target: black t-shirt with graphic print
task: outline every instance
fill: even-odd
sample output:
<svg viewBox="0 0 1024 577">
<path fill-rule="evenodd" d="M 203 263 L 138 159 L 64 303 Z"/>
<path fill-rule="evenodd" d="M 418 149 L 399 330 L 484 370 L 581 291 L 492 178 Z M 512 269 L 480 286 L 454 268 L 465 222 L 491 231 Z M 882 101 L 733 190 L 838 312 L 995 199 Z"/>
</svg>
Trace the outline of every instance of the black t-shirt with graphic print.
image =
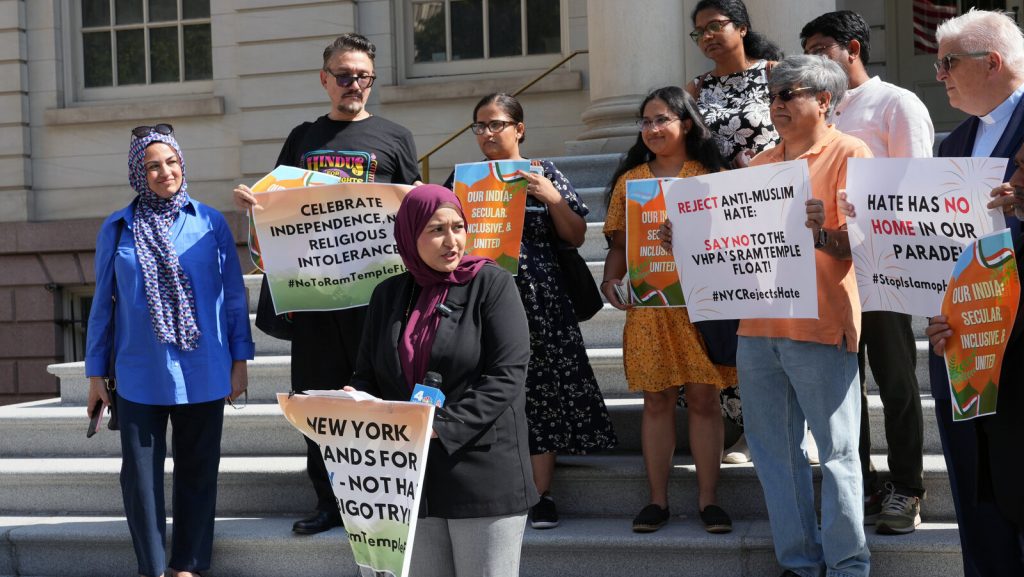
<svg viewBox="0 0 1024 577">
<path fill-rule="evenodd" d="M 339 176 L 343 182 L 365 182 L 411 184 L 420 179 L 412 133 L 398 124 L 376 116 L 357 121 L 335 121 L 325 115 L 312 122 L 305 122 L 292 130 L 279 155 L 277 165 L 287 165 Z M 366 310 L 364 306 L 334 311 L 314 311 L 294 313 L 291 368 L 292 388 L 298 391 L 314 389 L 337 389 L 348 384 L 358 352 Z M 330 496 L 329 485 L 324 495 Z"/>
<path fill-rule="evenodd" d="M 375 116 L 356 121 L 335 121 L 324 115 L 312 123 L 306 122 L 294 128 L 282 148 L 276 165 L 287 165 L 338 176 L 344 182 L 369 182 L 410 184 L 420 179 L 412 134 L 409 130 L 391 121 Z"/>
</svg>

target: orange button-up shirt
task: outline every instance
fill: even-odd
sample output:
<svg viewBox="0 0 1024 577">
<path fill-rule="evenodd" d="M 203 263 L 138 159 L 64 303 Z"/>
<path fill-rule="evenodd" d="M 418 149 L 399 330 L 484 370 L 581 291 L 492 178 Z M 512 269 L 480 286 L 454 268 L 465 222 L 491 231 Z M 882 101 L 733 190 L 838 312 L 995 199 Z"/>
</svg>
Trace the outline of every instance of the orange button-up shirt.
<svg viewBox="0 0 1024 577">
<path fill-rule="evenodd" d="M 815 253 L 818 299 L 818 319 L 795 319 L 783 318 L 761 319 L 745 319 L 740 322 L 738 335 L 753 337 L 781 337 L 799 341 L 814 342 L 841 346 L 845 337 L 846 349 L 852 353 L 858 350 L 861 310 L 852 260 L 839 260 L 818 249 Z M 837 192 L 846 187 L 847 158 L 869 158 L 873 156 L 866 144 L 857 138 L 841 133 L 830 125 L 827 134 L 797 159 L 807 159 L 813 198 L 824 200 L 825 216 L 825 228 L 835 230 L 845 225 L 845 217 L 838 212 Z M 785 140 L 780 144 L 757 155 L 751 162 L 751 166 L 763 165 L 785 160 Z"/>
</svg>

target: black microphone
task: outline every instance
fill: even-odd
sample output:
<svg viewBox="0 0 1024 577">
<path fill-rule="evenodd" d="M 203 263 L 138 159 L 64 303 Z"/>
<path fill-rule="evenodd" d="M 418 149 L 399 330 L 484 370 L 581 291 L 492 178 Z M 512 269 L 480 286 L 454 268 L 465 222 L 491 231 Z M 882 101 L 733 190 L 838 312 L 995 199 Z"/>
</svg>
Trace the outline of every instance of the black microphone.
<svg viewBox="0 0 1024 577">
<path fill-rule="evenodd" d="M 422 385 L 433 387 L 439 389 L 442 383 L 442 378 L 440 374 L 432 371 L 429 371 L 425 374 Z"/>
<path fill-rule="evenodd" d="M 452 309 L 443 303 L 438 303 L 434 308 L 444 317 L 449 317 L 453 311 Z M 438 381 L 440 384 L 440 378 L 438 375 Z M 436 373 L 427 373 L 432 374 L 436 375 Z"/>
</svg>

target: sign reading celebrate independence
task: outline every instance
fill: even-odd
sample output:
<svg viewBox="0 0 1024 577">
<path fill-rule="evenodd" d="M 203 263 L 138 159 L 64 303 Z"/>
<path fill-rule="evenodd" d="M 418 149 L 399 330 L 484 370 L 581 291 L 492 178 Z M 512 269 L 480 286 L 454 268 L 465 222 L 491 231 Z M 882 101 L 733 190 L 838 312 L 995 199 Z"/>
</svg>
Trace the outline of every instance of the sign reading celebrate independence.
<svg viewBox="0 0 1024 577">
<path fill-rule="evenodd" d="M 946 340 L 944 357 L 952 393 L 953 419 L 959 421 L 996 413 L 1001 368 L 1008 339 L 1016 317 L 1020 294 L 1020 284 L 1010 230 L 1004 229 L 981 238 L 967 246 L 957 261 L 942 304 L 942 314 L 947 316 L 953 336 Z M 1020 383 L 1006 383 L 1007 386 L 1016 386 Z"/>
<path fill-rule="evenodd" d="M 676 178 L 630 180 L 626 182 L 626 253 L 630 300 L 635 306 L 658 307 L 686 305 L 674 257 L 662 248 L 658 235 L 659 226 L 665 221 L 667 215 L 663 189 Z"/>
<path fill-rule="evenodd" d="M 254 194 L 263 210 L 253 211 L 257 233 L 261 242 L 262 258 L 276 312 L 336 310 L 366 305 L 376 285 L 385 279 L 405 271 L 393 235 L 393 221 L 402 199 L 411 187 L 406 185 L 365 183 L 343 183 Z"/>
<path fill-rule="evenodd" d="M 250 187 L 252 193 L 269 192 L 326 184 L 337 184 L 341 180 L 337 177 L 329 174 L 302 169 L 281 164 Z M 251 261 L 258 269 L 263 271 L 263 266 L 259 242 L 253 217 L 253 209 L 247 210 L 249 226 L 248 241 Z"/>
<path fill-rule="evenodd" d="M 757 318 L 817 318 L 818 308 L 815 253 L 810 233 L 806 227 L 806 201 L 812 196 L 806 160 L 796 160 L 674 180 L 665 191 L 665 202 L 673 230 L 673 249 L 690 319 L 694 321 Z"/>
<path fill-rule="evenodd" d="M 328 391 L 309 391 L 298 395 L 279 393 L 277 398 L 284 414 L 290 423 L 319 447 L 360 574 L 366 577 L 401 577 L 408 575 L 424 477 L 434 406 L 429 404 L 380 400 L 362 392 Z"/>
<path fill-rule="evenodd" d="M 951 270 L 967 246 L 976 239 L 1004 227 L 1006 223 L 998 210 L 986 208 L 991 190 L 1003 181 L 1007 158 L 895 158 L 873 159 L 851 158 L 848 163 L 846 196 L 856 209 L 857 217 L 848 218 L 849 236 L 861 303 L 863 311 L 889 311 L 932 317 L 940 308 Z"/>
<path fill-rule="evenodd" d="M 513 274 L 517 275 L 526 206 L 526 180 L 519 175 L 519 171 L 529 172 L 531 162 L 510 160 L 462 164 L 456 165 L 454 176 L 454 191 L 462 203 L 465 216 L 467 237 L 465 253 L 493 259 L 497 264 Z"/>
</svg>

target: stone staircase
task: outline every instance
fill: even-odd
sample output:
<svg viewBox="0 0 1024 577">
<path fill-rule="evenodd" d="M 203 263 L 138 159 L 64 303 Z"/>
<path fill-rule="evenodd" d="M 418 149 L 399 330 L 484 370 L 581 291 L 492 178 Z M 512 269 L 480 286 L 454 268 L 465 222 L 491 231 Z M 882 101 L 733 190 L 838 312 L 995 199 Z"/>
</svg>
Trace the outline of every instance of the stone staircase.
<svg viewBox="0 0 1024 577">
<path fill-rule="evenodd" d="M 735 530 L 726 536 L 705 534 L 696 515 L 696 478 L 692 460 L 685 453 L 685 411 L 679 410 L 679 448 L 670 482 L 672 522 L 656 534 L 632 534 L 629 520 L 646 503 L 647 487 L 640 451 L 641 396 L 627 392 L 622 366 L 621 335 L 624 313 L 608 306 L 582 327 L 589 355 L 607 402 L 621 444 L 612 453 L 560 458 L 554 486 L 563 524 L 555 530 L 526 530 L 521 576 L 532 577 L 563 575 L 612 576 L 632 573 L 699 576 L 776 576 L 780 571 L 774 559 L 762 492 L 752 465 L 723 465 L 718 499 L 734 518 Z M 61 382 L 61 398 L 0 408 L 0 576 L 134 576 L 135 560 L 123 514 L 118 480 L 119 444 L 116 433 L 105 430 L 90 440 L 84 437 L 86 381 L 82 362 L 50 366 Z M 254 328 L 258 357 L 250 366 L 249 406 L 239 411 L 226 407 L 212 576 L 270 575 L 347 576 L 355 573 L 351 555 L 341 528 L 315 536 L 294 536 L 289 529 L 293 520 L 309 512 L 315 500 L 304 472 L 304 443 L 275 406 L 274 393 L 289 390 L 289 344 L 266 337 Z M 930 397 L 925 394 L 925 483 L 929 494 L 922 511 L 924 523 L 914 534 L 888 538 L 867 530 L 874 576 L 961 575 L 958 533 Z M 552 159 L 574 184 L 592 210 L 583 254 L 597 279 L 602 278 L 605 245 L 600 230 L 604 213 L 603 190 L 618 158 L 613 155 Z M 887 470 L 881 405 L 869 375 L 872 434 L 876 466 L 884 475 Z M 923 321 L 918 320 L 918 375 L 922 390 L 928 391 Z M 258 277 L 246 277 L 253 308 L 259 288 Z M 169 491 L 171 466 L 165 481 Z"/>
</svg>

